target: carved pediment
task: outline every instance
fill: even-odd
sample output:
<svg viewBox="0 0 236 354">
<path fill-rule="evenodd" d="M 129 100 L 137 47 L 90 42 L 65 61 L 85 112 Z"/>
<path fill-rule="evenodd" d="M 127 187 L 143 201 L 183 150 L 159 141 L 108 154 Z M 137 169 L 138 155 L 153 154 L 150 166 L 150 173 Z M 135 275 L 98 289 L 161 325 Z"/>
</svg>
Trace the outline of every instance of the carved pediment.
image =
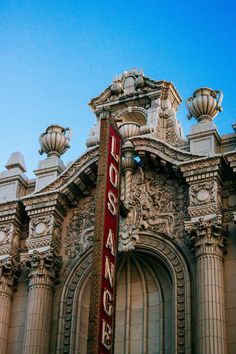
<svg viewBox="0 0 236 354">
<path fill-rule="evenodd" d="M 172 83 L 162 80 L 160 81 L 152 80 L 144 75 L 143 72 L 134 69 L 127 71 L 115 78 L 110 86 L 103 91 L 100 95 L 92 99 L 89 104 L 93 111 L 98 111 L 103 105 L 113 103 L 117 100 L 119 104 L 122 100 L 126 100 L 138 98 L 143 95 L 149 96 L 155 94 L 162 99 L 167 99 L 168 97 L 177 111 L 177 109 L 182 100 L 178 92 Z"/>
</svg>

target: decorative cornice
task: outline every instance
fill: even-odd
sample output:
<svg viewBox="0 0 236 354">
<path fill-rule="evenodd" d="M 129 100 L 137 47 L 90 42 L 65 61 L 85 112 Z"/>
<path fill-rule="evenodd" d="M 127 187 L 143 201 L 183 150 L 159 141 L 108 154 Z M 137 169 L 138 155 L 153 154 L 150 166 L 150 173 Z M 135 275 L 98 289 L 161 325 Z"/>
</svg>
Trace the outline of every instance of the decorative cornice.
<svg viewBox="0 0 236 354">
<path fill-rule="evenodd" d="M 224 155 L 228 162 L 229 162 L 230 166 L 235 174 L 236 172 L 236 151 L 232 151 L 234 152 L 225 153 Z"/>
<path fill-rule="evenodd" d="M 38 192 L 41 192 L 39 193 L 49 192 L 53 190 L 62 190 L 66 187 L 65 186 L 69 184 L 70 180 L 71 177 L 75 177 L 75 175 L 78 176 L 78 173 L 81 168 L 88 164 L 91 164 L 91 160 L 96 159 L 97 162 L 98 154 L 98 147 L 95 147 L 87 152 L 80 158 L 77 160 L 66 169 L 56 180 Z"/>
<path fill-rule="evenodd" d="M 223 251 L 228 234 L 228 226 L 223 226 L 222 221 L 222 215 L 217 215 L 216 217 L 206 220 L 202 217 L 199 218 L 198 221 L 185 221 L 185 229 L 187 233 L 187 237 L 186 240 L 191 250 L 195 252 L 196 257 L 207 255 L 213 255 L 223 257 Z"/>
<path fill-rule="evenodd" d="M 134 137 L 130 138 L 130 140 L 133 144 L 137 153 L 140 149 L 140 151 L 147 151 L 155 154 L 175 165 L 179 165 L 183 162 L 202 158 L 201 156 L 192 154 L 188 152 L 175 148 L 171 145 L 158 139 L 136 136 L 138 137 Z"/>
</svg>

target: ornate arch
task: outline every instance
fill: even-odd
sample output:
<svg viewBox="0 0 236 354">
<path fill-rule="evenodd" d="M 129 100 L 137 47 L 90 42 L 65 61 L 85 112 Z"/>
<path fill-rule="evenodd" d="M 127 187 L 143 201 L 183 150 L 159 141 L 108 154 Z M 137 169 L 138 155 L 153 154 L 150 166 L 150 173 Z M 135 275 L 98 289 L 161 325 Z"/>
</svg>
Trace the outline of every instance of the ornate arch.
<svg viewBox="0 0 236 354">
<path fill-rule="evenodd" d="M 191 326 L 190 309 L 191 305 L 190 300 L 190 273 L 185 260 L 182 254 L 174 243 L 170 240 L 162 238 L 163 236 L 148 232 L 142 232 L 136 246 L 138 251 L 149 252 L 160 261 L 165 264 L 172 278 L 175 301 L 176 306 L 175 309 L 176 317 L 175 322 L 176 344 L 176 353 L 191 353 Z M 73 313 L 75 310 L 77 296 L 81 291 L 90 271 L 92 258 L 91 251 L 87 251 L 83 256 L 77 257 L 71 265 L 69 273 L 61 291 L 59 318 L 57 348 L 58 353 L 70 353 L 72 334 Z"/>
</svg>

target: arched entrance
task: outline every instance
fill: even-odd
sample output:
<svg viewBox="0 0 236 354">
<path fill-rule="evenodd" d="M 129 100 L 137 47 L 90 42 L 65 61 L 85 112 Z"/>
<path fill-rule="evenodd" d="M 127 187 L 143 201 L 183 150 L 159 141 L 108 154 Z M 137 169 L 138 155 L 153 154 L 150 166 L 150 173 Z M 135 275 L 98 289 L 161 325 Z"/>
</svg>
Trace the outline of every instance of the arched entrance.
<svg viewBox="0 0 236 354">
<path fill-rule="evenodd" d="M 115 335 L 115 354 L 157 354 L 191 353 L 191 343 L 190 304 L 189 274 L 183 258 L 170 242 L 167 242 L 156 236 L 144 235 L 140 237 L 140 244 L 133 252 L 120 254 L 119 260 L 117 290 L 116 324 Z M 58 333 L 58 344 L 57 353 L 86 354 L 88 320 L 89 308 L 91 255 L 86 257 L 75 266 L 67 278 L 62 292 L 60 316 L 61 320 Z"/>
</svg>

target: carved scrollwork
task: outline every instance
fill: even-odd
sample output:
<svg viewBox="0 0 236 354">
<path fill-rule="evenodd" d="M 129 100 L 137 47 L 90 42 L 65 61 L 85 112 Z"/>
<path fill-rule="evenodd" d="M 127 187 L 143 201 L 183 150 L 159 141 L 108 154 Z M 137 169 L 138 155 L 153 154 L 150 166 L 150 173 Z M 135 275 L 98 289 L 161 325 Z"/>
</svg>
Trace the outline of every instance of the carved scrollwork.
<svg viewBox="0 0 236 354">
<path fill-rule="evenodd" d="M 184 233 L 183 222 L 187 214 L 187 194 L 183 185 L 179 185 L 176 180 L 168 180 L 165 175 L 156 173 L 151 171 L 144 171 L 140 168 L 133 178 L 131 190 L 130 201 L 128 206 L 129 210 L 126 218 L 121 220 L 120 224 L 119 247 L 119 251 L 127 251 L 134 248 L 139 237 L 138 235 L 140 230 L 152 230 L 160 234 L 162 234 L 170 238 L 181 238 Z"/>
<path fill-rule="evenodd" d="M 94 229 L 95 215 L 95 200 L 93 196 L 89 196 L 80 200 L 77 205 L 74 209 L 73 214 L 71 220 L 67 229 L 66 244 L 66 253 L 69 257 L 69 259 L 73 259 L 75 257 L 84 253 L 88 248 L 92 246 L 92 241 Z"/>
</svg>

